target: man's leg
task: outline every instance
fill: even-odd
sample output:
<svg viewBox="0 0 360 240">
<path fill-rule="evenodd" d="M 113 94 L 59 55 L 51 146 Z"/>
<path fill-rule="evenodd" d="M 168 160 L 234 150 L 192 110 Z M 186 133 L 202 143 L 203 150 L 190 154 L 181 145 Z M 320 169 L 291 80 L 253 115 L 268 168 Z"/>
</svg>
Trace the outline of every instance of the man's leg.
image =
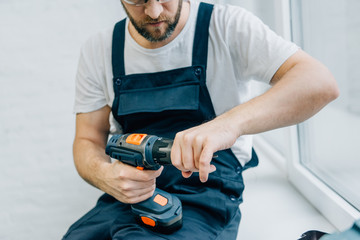
<svg viewBox="0 0 360 240">
<path fill-rule="evenodd" d="M 133 222 L 127 222 L 126 218 L 121 217 L 115 221 L 111 231 L 112 233 L 113 240 L 122 240 L 126 239 L 147 240 L 151 239 L 162 240 L 164 239 L 179 240 L 189 239 L 194 240 L 201 240 L 208 239 L 206 240 L 225 239 L 236 239 L 241 214 L 239 210 L 230 223 L 224 227 L 222 222 L 219 222 L 219 218 L 198 207 L 183 205 L 183 227 L 170 235 L 154 232 Z"/>
<path fill-rule="evenodd" d="M 224 226 L 217 216 L 207 211 L 196 206 L 183 205 L 183 227 L 170 235 L 163 234 L 154 232 L 149 229 L 138 224 L 133 217 L 130 206 L 119 202 L 111 196 L 104 194 L 99 200 L 96 206 L 90 211 L 70 227 L 63 240 L 76 240 L 80 239 L 89 240 L 118 240 L 122 239 L 153 240 L 161 240 L 165 239 L 178 240 L 183 240 L 191 237 L 192 240 L 215 239 L 236 239 L 237 232 L 241 214 L 238 212 L 229 223 L 228 225 Z"/>
<path fill-rule="evenodd" d="M 89 240 L 106 240 L 111 239 L 110 230 L 113 223 L 119 216 L 128 217 L 122 213 L 130 210 L 130 206 L 126 205 L 119 202 L 108 194 L 103 194 L 99 199 L 95 207 L 71 226 L 66 234 L 64 235 L 63 240 L 76 240 L 80 239 Z"/>
</svg>

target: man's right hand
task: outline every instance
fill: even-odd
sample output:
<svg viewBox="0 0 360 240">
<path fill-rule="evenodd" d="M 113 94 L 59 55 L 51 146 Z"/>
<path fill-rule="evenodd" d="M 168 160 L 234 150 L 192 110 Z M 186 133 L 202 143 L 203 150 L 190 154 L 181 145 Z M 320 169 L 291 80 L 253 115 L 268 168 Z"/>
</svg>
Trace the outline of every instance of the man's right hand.
<svg viewBox="0 0 360 240">
<path fill-rule="evenodd" d="M 107 143 L 109 130 L 109 116 L 111 109 L 107 106 L 93 112 L 77 114 L 76 119 L 76 133 L 73 146 L 73 152 L 75 165 L 78 172 L 81 177 L 90 184 L 111 195 L 121 202 L 132 204 L 145 200 L 153 195 L 155 188 L 156 178 L 161 174 L 163 167 L 156 171 L 146 170 L 141 171 L 136 168 L 117 161 L 112 162 L 109 156 L 105 152 L 105 148 Z"/>
<path fill-rule="evenodd" d="M 145 200 L 151 197 L 155 191 L 156 183 L 156 178 L 159 177 L 163 169 L 163 167 L 157 170 L 140 170 L 132 166 L 123 163 L 119 161 L 114 161 L 113 163 L 105 164 L 104 175 L 101 186 L 98 187 L 118 200 L 124 203 L 132 204 L 140 202 Z"/>
</svg>

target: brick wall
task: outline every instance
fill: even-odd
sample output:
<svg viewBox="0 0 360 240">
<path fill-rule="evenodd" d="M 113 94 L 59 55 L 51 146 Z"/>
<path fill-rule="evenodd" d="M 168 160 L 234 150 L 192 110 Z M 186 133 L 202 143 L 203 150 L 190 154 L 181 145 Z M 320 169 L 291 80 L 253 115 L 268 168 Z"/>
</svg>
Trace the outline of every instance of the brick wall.
<svg viewBox="0 0 360 240">
<path fill-rule="evenodd" d="M 74 116 L 72 110 L 74 96 L 74 81 L 81 44 L 93 33 L 111 26 L 124 16 L 120 2 L 116 0 L 51 0 L 13 1 L 5 0 L 0 2 L 0 195 L 0 239 L 60 239 L 72 223 L 93 206 L 101 193 L 83 181 L 76 172 L 72 158 L 72 144 L 74 133 Z"/>
</svg>

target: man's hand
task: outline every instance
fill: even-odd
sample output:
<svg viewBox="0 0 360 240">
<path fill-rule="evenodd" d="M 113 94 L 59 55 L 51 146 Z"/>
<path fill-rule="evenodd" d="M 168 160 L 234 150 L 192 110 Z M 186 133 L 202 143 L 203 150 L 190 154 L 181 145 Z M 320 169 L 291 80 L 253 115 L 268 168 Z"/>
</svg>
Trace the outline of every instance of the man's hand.
<svg viewBox="0 0 360 240">
<path fill-rule="evenodd" d="M 214 152 L 229 148 L 234 144 L 237 138 L 243 135 L 254 134 L 299 123 L 311 117 L 327 104 L 336 98 L 339 94 L 335 79 L 325 66 L 304 52 L 300 50 L 284 62 L 272 78 L 271 83 L 274 86 L 265 93 L 233 108 L 211 121 L 201 125 L 176 134 L 171 155 L 173 165 L 182 171 L 183 177 L 188 177 L 194 172 L 199 172 L 201 182 L 207 181 L 209 173 L 215 171 L 215 166 L 210 164 Z"/>
<path fill-rule="evenodd" d="M 123 163 L 119 161 L 115 161 L 112 163 L 108 164 L 105 168 L 104 178 L 101 182 L 99 188 L 111 195 L 121 202 L 131 204 L 137 203 L 145 200 L 149 198 L 153 195 L 156 185 L 156 178 L 159 177 L 163 169 L 163 167 L 156 171 L 152 170 L 139 170 L 132 166 Z"/>
<path fill-rule="evenodd" d="M 76 119 L 76 134 L 73 146 L 73 150 L 74 160 L 77 170 L 82 178 L 90 184 L 111 195 L 120 201 L 126 203 L 136 203 L 147 199 L 153 194 L 155 187 L 155 180 L 161 173 L 163 168 L 156 171 L 147 170 L 143 171 L 139 170 L 134 167 L 124 164 L 119 161 L 115 161 L 111 163 L 110 157 L 105 154 L 105 147 L 107 142 L 109 127 L 109 116 L 111 109 L 107 106 L 93 112 L 77 114 Z"/>
<path fill-rule="evenodd" d="M 190 177 L 193 172 L 199 172 L 199 177 L 202 182 L 206 182 L 208 179 L 208 175 L 216 170 L 215 166 L 211 164 L 211 161 L 215 152 L 221 150 L 229 148 L 234 144 L 238 136 L 237 131 L 230 126 L 229 118 L 221 116 L 213 120 L 199 126 L 191 128 L 176 134 L 171 153 L 172 164 L 180 170 L 182 171 L 182 175 L 186 178 Z"/>
</svg>

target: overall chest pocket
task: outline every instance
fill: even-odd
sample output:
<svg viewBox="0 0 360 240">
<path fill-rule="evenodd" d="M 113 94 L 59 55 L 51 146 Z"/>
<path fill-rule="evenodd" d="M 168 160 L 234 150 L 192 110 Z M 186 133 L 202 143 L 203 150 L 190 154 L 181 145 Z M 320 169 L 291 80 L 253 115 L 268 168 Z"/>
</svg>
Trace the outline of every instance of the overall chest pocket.
<svg viewBox="0 0 360 240">
<path fill-rule="evenodd" d="M 119 92 L 118 104 L 118 115 L 123 115 L 141 112 L 161 112 L 167 110 L 197 110 L 199 107 L 199 82 L 191 82 L 189 83 L 185 83 L 175 84 L 168 86 L 156 87 L 143 89 L 133 90 L 127 90 Z"/>
<path fill-rule="evenodd" d="M 156 113 L 171 110 L 199 110 L 201 77 L 199 73 L 203 72 L 203 68 L 199 66 L 190 67 L 162 72 L 145 74 L 137 74 L 125 76 L 118 87 L 116 97 L 117 103 L 117 115 L 122 116 L 137 113 Z"/>
</svg>

